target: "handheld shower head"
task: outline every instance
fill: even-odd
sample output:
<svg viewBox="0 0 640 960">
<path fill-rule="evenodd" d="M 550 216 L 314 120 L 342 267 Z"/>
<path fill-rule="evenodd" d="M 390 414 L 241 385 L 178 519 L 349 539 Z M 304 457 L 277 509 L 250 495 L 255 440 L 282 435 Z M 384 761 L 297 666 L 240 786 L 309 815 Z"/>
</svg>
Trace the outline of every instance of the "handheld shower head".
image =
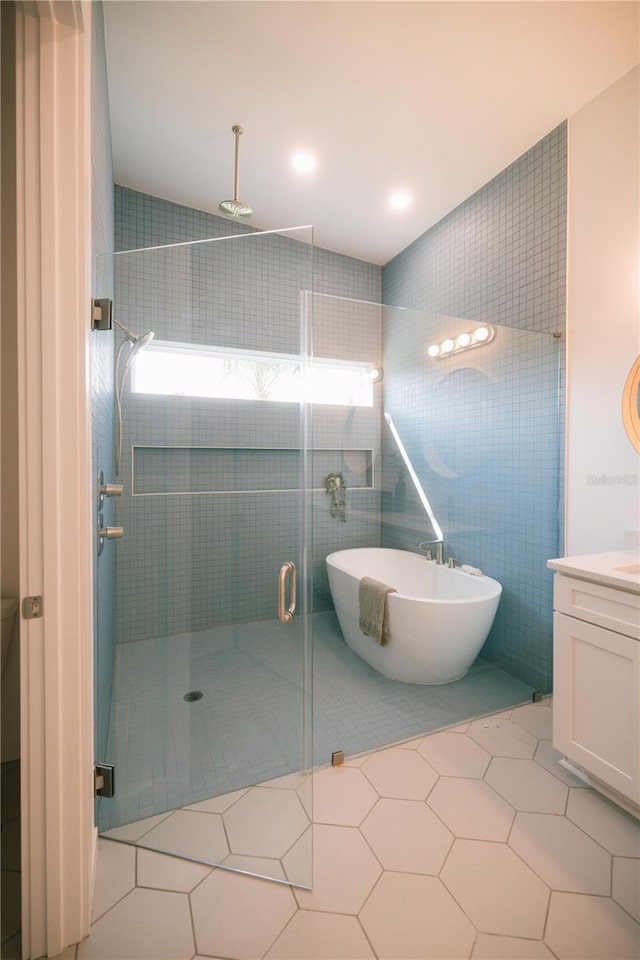
<svg viewBox="0 0 640 960">
<path fill-rule="evenodd" d="M 154 331 L 149 331 L 144 334 L 136 336 L 136 340 L 132 343 L 132 347 L 130 356 L 138 352 L 149 344 L 154 339 L 155 335 Z"/>
<path fill-rule="evenodd" d="M 148 331 L 141 335 L 129 329 L 114 317 L 114 322 L 124 333 L 124 338 L 120 344 L 115 361 L 115 379 L 116 423 L 116 437 L 115 464 L 116 476 L 119 475 L 122 453 L 122 399 L 125 382 L 136 355 L 154 339 L 155 335 L 154 331 Z M 121 360 L 123 351 L 128 344 L 129 349 L 121 365 Z"/>
</svg>

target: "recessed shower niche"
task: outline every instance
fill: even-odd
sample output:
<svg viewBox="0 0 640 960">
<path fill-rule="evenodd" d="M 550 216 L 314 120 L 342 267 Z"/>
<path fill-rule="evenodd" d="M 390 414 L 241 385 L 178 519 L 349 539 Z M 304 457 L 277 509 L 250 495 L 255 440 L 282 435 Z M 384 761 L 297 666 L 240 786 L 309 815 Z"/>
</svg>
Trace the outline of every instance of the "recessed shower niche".
<svg viewBox="0 0 640 960">
<path fill-rule="evenodd" d="M 161 447 L 132 445 L 132 496 L 212 493 L 235 492 L 297 491 L 301 468 L 301 454 L 300 449 L 219 447 Z M 348 488 L 373 488 L 373 451 L 364 449 L 337 449 L 315 449 L 311 451 L 310 481 L 312 489 L 324 489 L 324 477 L 333 472 L 341 473 Z"/>
</svg>

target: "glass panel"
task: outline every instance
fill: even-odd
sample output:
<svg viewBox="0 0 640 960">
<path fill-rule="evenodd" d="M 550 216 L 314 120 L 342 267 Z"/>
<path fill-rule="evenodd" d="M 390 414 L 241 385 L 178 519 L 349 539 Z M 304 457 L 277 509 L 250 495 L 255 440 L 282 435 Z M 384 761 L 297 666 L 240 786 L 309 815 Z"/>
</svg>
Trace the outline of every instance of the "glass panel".
<svg viewBox="0 0 640 960">
<path fill-rule="evenodd" d="M 220 239 L 115 254 L 116 370 L 116 478 L 125 488 L 115 514 L 125 533 L 120 541 L 105 543 L 102 557 L 115 554 L 117 639 L 114 682 L 106 760 L 116 766 L 116 796 L 99 802 L 99 823 L 102 833 L 144 847 L 305 886 L 311 885 L 310 663 L 304 539 L 306 523 L 307 475 L 305 404 L 300 393 L 295 401 L 256 397 L 269 378 L 273 387 L 286 371 L 247 366 L 242 372 L 252 391 L 228 390 L 229 364 L 190 374 L 194 388 L 176 389 L 175 370 L 155 371 L 155 390 L 140 390 L 140 367 L 158 342 L 171 361 L 184 354 L 201 361 L 216 353 L 230 359 L 278 356 L 300 365 L 306 338 L 306 289 L 311 286 L 313 246 L 310 227 L 286 232 L 251 233 Z M 286 561 L 296 565 L 297 607 L 290 624 L 277 621 L 279 574 Z M 293 595 L 292 571 L 284 576 L 285 612 Z"/>
<path fill-rule="evenodd" d="M 496 618 L 481 655 L 539 691 L 552 690 L 552 576 L 546 565 L 547 559 L 559 555 L 560 421 L 558 400 L 560 341 L 553 336 L 509 327 L 385 308 L 385 411 L 392 419 L 430 501 L 444 539 L 444 555 L 479 569 L 500 582 L 503 590 Z M 385 441 L 387 475 L 383 519 L 383 543 L 415 551 L 419 542 L 436 536 L 403 469 L 397 464 L 396 446 L 390 435 Z M 430 347 L 454 345 L 445 355 L 430 356 Z M 406 484 L 406 495 L 398 506 L 398 485 Z"/>
<path fill-rule="evenodd" d="M 371 408 L 314 405 L 312 459 L 323 457 L 324 479 L 340 474 L 344 483 L 342 509 L 333 510 L 332 492 L 314 491 L 312 541 L 314 661 L 314 762 L 326 763 L 337 748 L 350 756 L 531 700 L 534 690 L 549 692 L 552 642 L 552 579 L 545 560 L 559 554 L 560 422 L 558 382 L 560 342 L 551 336 L 495 325 L 476 336 L 481 323 L 315 294 L 313 298 L 313 354 L 369 363 L 381 371 Z M 365 575 L 381 580 L 405 595 L 422 597 L 429 569 L 436 569 L 437 539 L 444 541 L 443 552 L 499 581 L 503 588 L 496 618 L 483 648 L 446 683 L 427 683 L 414 665 L 403 679 L 389 664 L 394 637 L 384 647 L 359 632 L 358 580 Z M 369 565 L 342 582 L 330 583 L 327 556 L 344 550 L 379 547 L 405 551 L 404 556 L 434 551 L 431 568 L 421 559 L 413 582 Z M 366 468 L 360 451 L 371 450 L 373 482 L 360 481 L 354 470 Z M 428 622 L 418 626 L 419 650 L 434 640 L 435 626 Z M 449 341 L 442 359 L 431 359 L 428 347 Z M 453 573 L 474 583 L 473 574 Z"/>
<path fill-rule="evenodd" d="M 113 482 L 115 478 L 115 386 L 113 374 L 114 362 L 114 339 L 112 334 L 94 335 L 91 356 L 92 406 L 93 503 L 96 507 L 95 541 L 97 553 L 99 527 L 116 526 L 115 500 L 104 496 L 100 490 L 105 482 Z M 116 645 L 115 577 L 116 561 L 115 550 L 105 550 L 94 564 L 93 572 L 94 578 L 94 745 L 96 761 L 104 760 L 106 753 Z M 97 297 L 112 299 L 114 290 L 113 257 L 96 257 L 93 287 Z"/>
</svg>

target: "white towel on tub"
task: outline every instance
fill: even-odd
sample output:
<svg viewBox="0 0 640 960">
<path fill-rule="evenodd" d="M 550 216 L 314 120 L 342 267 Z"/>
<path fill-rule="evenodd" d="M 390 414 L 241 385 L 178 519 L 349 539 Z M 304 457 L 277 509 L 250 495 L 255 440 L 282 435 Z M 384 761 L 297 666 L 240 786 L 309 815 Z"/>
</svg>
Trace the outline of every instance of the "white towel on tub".
<svg viewBox="0 0 640 960">
<path fill-rule="evenodd" d="M 359 583 L 359 627 L 363 634 L 373 638 L 379 645 L 384 645 L 389 638 L 387 599 L 390 593 L 396 592 L 396 589 L 384 583 L 368 577 L 363 577 Z"/>
</svg>

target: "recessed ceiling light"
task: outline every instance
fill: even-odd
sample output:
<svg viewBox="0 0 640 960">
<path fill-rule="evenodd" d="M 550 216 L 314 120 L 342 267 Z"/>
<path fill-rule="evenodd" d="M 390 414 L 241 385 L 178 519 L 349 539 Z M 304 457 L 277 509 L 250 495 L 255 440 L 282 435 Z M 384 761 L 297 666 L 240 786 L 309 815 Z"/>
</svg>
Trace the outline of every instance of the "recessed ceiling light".
<svg viewBox="0 0 640 960">
<path fill-rule="evenodd" d="M 299 151 L 293 155 L 291 162 L 293 168 L 299 175 L 307 176 L 314 172 L 317 166 L 317 162 L 315 157 L 307 151 Z"/>
<path fill-rule="evenodd" d="M 399 191 L 392 194 L 389 198 L 389 206 L 396 211 L 402 211 L 407 209 L 412 203 L 412 198 L 410 194 L 404 191 Z"/>
</svg>

